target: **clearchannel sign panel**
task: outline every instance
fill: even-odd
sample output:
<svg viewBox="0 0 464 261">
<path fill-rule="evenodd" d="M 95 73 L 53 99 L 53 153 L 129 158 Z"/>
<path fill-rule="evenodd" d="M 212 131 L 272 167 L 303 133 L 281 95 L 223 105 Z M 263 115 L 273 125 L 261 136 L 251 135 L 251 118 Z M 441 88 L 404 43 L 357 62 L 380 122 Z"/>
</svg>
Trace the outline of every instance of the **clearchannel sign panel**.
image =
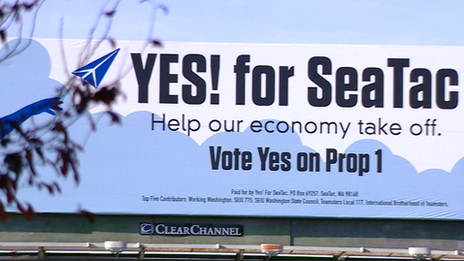
<svg viewBox="0 0 464 261">
<path fill-rule="evenodd" d="M 231 44 L 164 43 L 162 47 L 153 47 L 141 42 L 118 42 L 117 49 L 105 43 L 98 46 L 85 64 L 77 62 L 84 53 L 86 41 L 39 40 L 29 47 L 43 51 L 26 53 L 38 56 L 50 70 L 49 77 L 64 84 L 71 76 L 100 88 L 119 79 L 124 96 L 114 108 L 121 116 L 122 124 L 109 126 L 109 117 L 102 114 L 103 108 L 93 108 L 90 113 L 97 123 L 97 131 L 88 137 L 89 124 L 85 117 L 71 127 L 75 137 L 84 137 L 85 149 L 80 156 L 81 183 L 77 187 L 70 181 L 65 181 L 62 195 L 50 198 L 46 193 L 24 190 L 20 195 L 42 212 L 74 212 L 79 205 L 95 213 L 256 216 L 445 219 L 464 219 L 464 203 L 460 193 L 464 178 L 464 117 L 462 81 L 464 74 L 464 48 L 457 47 Z M 43 92 L 50 91 L 51 86 L 18 86 Z M 21 54 L 11 59 L 28 62 Z M 11 77 L 22 77 L 16 70 Z M 65 64 L 69 74 L 63 73 Z M 60 44 L 64 52 L 58 52 Z"/>
</svg>

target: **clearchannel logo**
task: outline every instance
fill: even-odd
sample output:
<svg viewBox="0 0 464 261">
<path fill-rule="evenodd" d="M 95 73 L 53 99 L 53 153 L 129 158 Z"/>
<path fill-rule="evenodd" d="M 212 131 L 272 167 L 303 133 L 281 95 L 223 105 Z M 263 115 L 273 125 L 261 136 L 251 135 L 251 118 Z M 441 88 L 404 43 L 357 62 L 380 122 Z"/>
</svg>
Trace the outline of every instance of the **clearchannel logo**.
<svg viewBox="0 0 464 261">
<path fill-rule="evenodd" d="M 160 223 L 156 224 L 148 223 L 140 223 L 140 234 L 143 235 L 175 236 L 215 236 L 238 237 L 243 237 L 243 225 L 212 225 L 190 224 L 170 224 Z"/>
</svg>

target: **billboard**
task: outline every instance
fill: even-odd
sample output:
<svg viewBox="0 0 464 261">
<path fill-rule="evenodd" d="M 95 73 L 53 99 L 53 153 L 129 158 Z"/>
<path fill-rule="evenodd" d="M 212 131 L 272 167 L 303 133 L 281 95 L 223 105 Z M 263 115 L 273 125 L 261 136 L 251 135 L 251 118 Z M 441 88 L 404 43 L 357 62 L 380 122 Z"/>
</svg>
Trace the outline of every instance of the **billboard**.
<svg viewBox="0 0 464 261">
<path fill-rule="evenodd" d="M 77 188 L 71 181 L 63 181 L 63 194 L 55 197 L 28 189 L 23 190 L 20 196 L 34 205 L 38 212 L 74 212 L 78 204 L 95 213 L 257 216 L 452 219 L 464 219 L 464 203 L 460 198 L 460 186 L 464 181 L 464 121 L 460 120 L 464 112 L 461 102 L 460 76 L 464 74 L 464 49 L 460 47 L 418 46 L 375 46 L 270 44 L 164 43 L 162 47 L 151 47 L 142 42 L 118 42 L 119 51 L 109 45 L 100 45 L 92 56 L 88 65 L 78 64 L 87 41 L 38 39 L 31 47 L 41 51 L 24 52 L 10 59 L 19 63 L 36 62 L 40 68 L 50 68 L 39 77 L 65 84 L 73 74 L 84 81 L 102 86 L 120 79 L 124 95 L 113 109 L 122 116 L 122 124 L 110 126 L 109 119 L 102 114 L 105 108 L 92 108 L 92 116 L 98 124 L 96 133 L 87 136 L 88 121 L 82 120 L 71 126 L 74 137 L 82 137 L 86 147 L 80 157 L 81 182 Z M 12 95 L 20 91 L 51 92 L 53 88 L 35 84 L 38 80 L 31 73 L 5 63 L 2 69 L 7 76 L 0 81 L 35 81 L 3 91 Z M 9 106 L 3 108 L 13 110 L 21 100 L 14 99 Z M 109 59 L 104 75 L 99 74 L 100 67 Z"/>
</svg>

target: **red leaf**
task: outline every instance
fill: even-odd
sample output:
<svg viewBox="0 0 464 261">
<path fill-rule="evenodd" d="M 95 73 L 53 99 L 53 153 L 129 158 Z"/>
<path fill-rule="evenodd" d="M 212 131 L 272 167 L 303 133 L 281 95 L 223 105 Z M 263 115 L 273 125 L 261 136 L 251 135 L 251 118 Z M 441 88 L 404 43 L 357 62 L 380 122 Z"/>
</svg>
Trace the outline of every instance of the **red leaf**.
<svg viewBox="0 0 464 261">
<path fill-rule="evenodd" d="M 31 150 L 27 149 L 26 152 L 26 158 L 29 162 L 32 161 L 33 154 L 32 156 Z"/>
<path fill-rule="evenodd" d="M 120 123 L 120 119 L 118 115 L 115 113 L 111 111 L 107 111 L 107 112 L 110 116 L 112 121 L 112 123 Z"/>
<path fill-rule="evenodd" d="M 64 176 L 66 177 L 67 176 L 68 168 L 67 162 L 63 162 L 60 168 L 60 170 L 63 175 Z"/>
<path fill-rule="evenodd" d="M 34 7 L 35 3 L 25 4 L 27 3 L 23 4 L 24 7 L 26 11 L 28 11 L 32 9 Z"/>
<path fill-rule="evenodd" d="M 95 93 L 94 97 L 91 99 L 98 102 L 102 102 L 108 105 L 110 105 L 115 99 L 118 94 L 118 90 L 115 88 L 102 87 L 99 91 Z"/>
<path fill-rule="evenodd" d="M 41 147 L 36 147 L 36 148 L 35 150 L 38 155 L 39 155 L 42 160 L 45 160 L 43 152 Z"/>
<path fill-rule="evenodd" d="M 112 48 L 116 48 L 116 44 L 117 46 L 116 41 L 116 40 L 110 37 L 111 38 L 107 38 L 108 42 L 109 41 Z"/>
<path fill-rule="evenodd" d="M 53 131 L 60 132 L 64 132 L 65 130 L 64 126 L 60 123 L 62 122 L 57 122 L 53 128 L 52 129 Z"/>
<path fill-rule="evenodd" d="M 5 30 L 1 30 L 0 33 L 0 37 L 2 42 L 5 43 L 6 43 L 6 31 Z"/>
<path fill-rule="evenodd" d="M 36 175 L 35 165 L 33 161 L 33 154 L 31 150 L 29 149 L 27 149 L 26 152 L 26 157 L 29 167 L 30 170 L 33 175 Z"/>
<path fill-rule="evenodd" d="M 169 10 L 167 6 L 163 4 L 160 4 L 159 7 L 164 13 L 166 16 L 169 12 Z"/>
<path fill-rule="evenodd" d="M 4 221 L 7 220 L 8 217 L 6 211 L 2 202 L 0 202 L 0 220 Z"/>
<path fill-rule="evenodd" d="M 60 187 L 58 183 L 56 182 L 54 182 L 53 185 L 54 185 L 56 190 L 60 193 L 62 192 Z"/>
<path fill-rule="evenodd" d="M 14 172 L 18 175 L 21 173 L 23 164 L 22 163 L 22 158 L 20 154 L 21 153 L 11 153 L 13 154 L 9 154 L 5 157 L 4 161 L 8 167 L 8 169 Z"/>
<path fill-rule="evenodd" d="M 25 218 L 30 220 L 34 218 L 35 217 L 35 213 L 31 205 L 29 203 L 27 210 L 19 203 L 17 203 L 17 207 L 20 212 L 22 213 Z"/>
<path fill-rule="evenodd" d="M 114 10 L 110 11 L 109 11 L 105 13 L 104 14 L 104 15 L 110 17 L 115 16 L 113 15 L 117 12 Z"/>
<path fill-rule="evenodd" d="M 162 47 L 163 45 L 161 41 L 154 39 L 153 39 L 149 42 L 151 42 L 153 46 L 157 46 Z"/>
<path fill-rule="evenodd" d="M 92 213 L 88 211 L 81 208 L 79 208 L 78 212 L 84 215 L 90 222 L 94 222 L 96 218 L 96 216 Z"/>
<path fill-rule="evenodd" d="M 46 184 L 44 182 L 44 185 L 48 190 L 51 195 L 55 194 L 54 193 L 54 187 L 53 189 L 52 185 Z"/>
<path fill-rule="evenodd" d="M 13 202 L 14 202 L 15 198 L 9 189 L 8 191 L 7 189 L 6 195 L 7 193 L 7 203 L 9 204 Z"/>
<path fill-rule="evenodd" d="M 92 131 L 96 131 L 96 126 L 95 122 L 91 116 L 90 117 L 90 113 L 88 116 L 88 120 L 90 124 L 91 128 Z"/>
<path fill-rule="evenodd" d="M 7 189 L 8 191 L 10 184 L 9 180 L 10 180 L 8 175 L 6 174 L 2 175 L 0 175 L 0 188 L 3 189 Z"/>
<path fill-rule="evenodd" d="M 29 206 L 28 204 L 28 209 L 26 213 L 25 212 L 25 217 L 28 219 L 33 219 L 35 216 L 35 212 L 30 204 Z"/>
<path fill-rule="evenodd" d="M 41 145 L 44 143 L 38 138 L 31 138 L 29 141 L 34 145 Z"/>
<path fill-rule="evenodd" d="M 9 142 L 10 144 L 11 140 L 7 138 L 3 138 L 2 140 L 1 138 L 1 145 L 2 147 L 6 147 L 8 144 Z"/>
<path fill-rule="evenodd" d="M 74 179 L 77 185 L 78 183 L 79 185 L 80 178 L 79 173 L 77 169 L 77 167 L 75 163 L 76 162 L 71 162 L 71 166 L 73 170 L 74 174 Z"/>
</svg>

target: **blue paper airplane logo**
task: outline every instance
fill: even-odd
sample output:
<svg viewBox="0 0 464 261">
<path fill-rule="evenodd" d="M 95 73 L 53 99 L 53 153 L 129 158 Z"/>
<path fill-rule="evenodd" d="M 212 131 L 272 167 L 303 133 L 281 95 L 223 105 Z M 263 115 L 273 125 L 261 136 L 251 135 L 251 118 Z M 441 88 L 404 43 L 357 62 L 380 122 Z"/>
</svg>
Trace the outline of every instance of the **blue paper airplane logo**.
<svg viewBox="0 0 464 261">
<path fill-rule="evenodd" d="M 120 48 L 115 50 L 88 64 L 72 72 L 72 74 L 81 77 L 82 83 L 84 86 L 86 82 L 92 85 L 93 87 L 98 88 L 98 87 L 106 73 L 120 49 Z"/>
</svg>

